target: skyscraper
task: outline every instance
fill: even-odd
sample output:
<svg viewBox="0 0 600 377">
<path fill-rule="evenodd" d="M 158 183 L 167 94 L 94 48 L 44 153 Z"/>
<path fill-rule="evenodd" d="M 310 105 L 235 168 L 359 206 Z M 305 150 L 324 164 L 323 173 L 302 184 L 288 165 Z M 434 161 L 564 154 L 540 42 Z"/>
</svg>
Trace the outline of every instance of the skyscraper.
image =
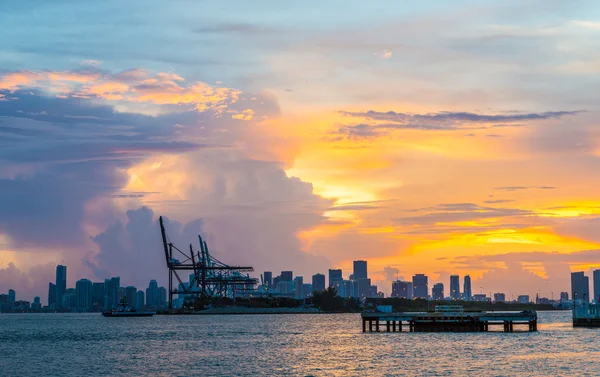
<svg viewBox="0 0 600 377">
<path fill-rule="evenodd" d="M 96 282 L 92 283 L 92 306 L 93 306 L 97 308 L 103 307 L 104 303 L 105 287 L 105 283 L 103 282 Z"/>
<path fill-rule="evenodd" d="M 280 277 L 280 281 L 289 282 L 293 281 L 293 271 L 282 271 Z"/>
<path fill-rule="evenodd" d="M 66 291 L 67 267 L 62 265 L 57 265 L 56 270 L 56 296 L 55 307 L 58 309 L 62 309 L 63 297 Z"/>
<path fill-rule="evenodd" d="M 133 307 L 135 307 L 137 298 L 137 288 L 133 286 L 129 286 L 125 288 L 125 295 L 127 302 L 127 304 Z"/>
<path fill-rule="evenodd" d="M 312 276 L 312 287 L 313 291 L 321 291 L 325 290 L 325 275 L 318 273 Z"/>
<path fill-rule="evenodd" d="M 272 272 L 269 271 L 265 271 L 264 274 L 264 285 L 270 288 L 271 288 L 273 283 L 272 278 Z"/>
<path fill-rule="evenodd" d="M 408 299 L 412 299 L 413 295 L 413 286 L 412 282 L 406 281 L 402 281 L 399 280 L 392 282 L 392 292 L 391 297 L 404 298 Z"/>
<path fill-rule="evenodd" d="M 463 295 L 463 299 L 467 301 L 471 301 L 472 299 L 471 279 L 469 275 L 465 275 L 464 278 L 464 283 L 463 290 L 464 294 Z"/>
<path fill-rule="evenodd" d="M 505 296 L 506 297 L 504 293 L 494 293 L 494 302 L 497 303 L 504 303 L 506 300 Z"/>
<path fill-rule="evenodd" d="M 92 304 L 92 282 L 87 279 L 81 279 L 76 282 L 76 306 L 79 311 L 88 311 Z"/>
<path fill-rule="evenodd" d="M 166 307 L 167 309 L 167 292 L 166 288 L 161 286 L 161 287 L 158 288 L 158 306 L 159 310 L 164 310 Z"/>
<path fill-rule="evenodd" d="M 368 278 L 367 265 L 367 261 L 359 260 L 353 262 L 353 271 L 354 279 L 357 280 L 362 279 L 366 279 Z"/>
<path fill-rule="evenodd" d="M 371 279 L 367 278 L 360 278 L 353 281 L 357 284 L 357 289 L 355 289 L 356 296 L 361 299 L 371 297 Z"/>
<path fill-rule="evenodd" d="M 295 298 L 298 299 L 302 299 L 304 298 L 303 285 L 303 278 L 302 276 L 298 276 L 294 279 L 295 287 Z"/>
<path fill-rule="evenodd" d="M 450 298 L 453 300 L 459 300 L 460 298 L 460 279 L 459 275 L 451 275 L 450 278 Z"/>
<path fill-rule="evenodd" d="M 571 282 L 572 290 L 571 294 L 573 300 L 580 301 L 589 302 L 590 298 L 589 293 L 589 278 L 584 275 L 584 272 L 572 272 L 571 275 Z"/>
<path fill-rule="evenodd" d="M 11 304 L 15 302 L 16 300 L 16 294 L 15 290 L 11 289 L 9 289 L 8 294 L 9 301 Z"/>
<path fill-rule="evenodd" d="M 144 308 L 145 304 L 145 296 L 143 291 L 142 290 L 138 290 L 136 294 L 136 302 L 135 306 L 136 310 L 139 310 Z"/>
<path fill-rule="evenodd" d="M 600 303 L 600 269 L 597 269 L 593 271 L 593 287 L 594 295 L 593 299 L 596 303 Z"/>
<path fill-rule="evenodd" d="M 414 298 L 419 298 L 428 299 L 428 277 L 423 274 L 417 274 L 412 277 L 413 288 L 413 292 Z"/>
<path fill-rule="evenodd" d="M 443 283 L 435 283 L 432 289 L 432 299 L 435 300 L 443 300 L 444 298 L 444 287 Z"/>
<path fill-rule="evenodd" d="M 48 305 L 51 309 L 55 308 L 56 296 L 56 285 L 52 283 L 49 283 L 48 296 Z"/>
<path fill-rule="evenodd" d="M 153 308 L 158 309 L 159 305 L 159 296 L 158 285 L 156 281 L 157 280 L 151 280 L 147 289 L 146 290 L 146 306 L 150 308 Z"/>
<path fill-rule="evenodd" d="M 340 269 L 329 269 L 329 287 L 334 287 L 337 280 L 338 281 L 342 281 L 343 279 L 342 274 L 342 270 Z"/>
</svg>

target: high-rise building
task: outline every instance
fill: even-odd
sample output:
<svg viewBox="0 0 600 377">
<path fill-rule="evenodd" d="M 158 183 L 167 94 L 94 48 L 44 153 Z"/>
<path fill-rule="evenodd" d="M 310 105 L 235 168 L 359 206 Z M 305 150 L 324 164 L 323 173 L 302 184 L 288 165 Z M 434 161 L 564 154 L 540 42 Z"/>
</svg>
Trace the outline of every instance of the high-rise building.
<svg viewBox="0 0 600 377">
<path fill-rule="evenodd" d="M 11 289 L 9 289 L 8 294 L 9 301 L 10 303 L 14 303 L 16 300 L 16 294 L 15 290 Z"/>
<path fill-rule="evenodd" d="M 144 308 L 145 306 L 145 296 L 143 291 L 142 290 L 138 290 L 136 294 L 136 299 L 135 306 L 136 310 L 139 310 Z"/>
<path fill-rule="evenodd" d="M 342 270 L 340 269 L 329 269 L 329 287 L 335 287 L 336 280 L 337 281 L 342 281 L 343 279 L 342 274 Z"/>
<path fill-rule="evenodd" d="M 357 285 L 357 289 L 355 289 L 355 295 L 358 294 L 357 297 L 361 299 L 363 299 L 371 297 L 371 279 L 367 278 L 358 278 L 360 279 L 355 279 L 354 281 Z"/>
<path fill-rule="evenodd" d="M 463 299 L 467 301 L 471 301 L 472 300 L 472 296 L 471 279 L 469 275 L 465 275 L 464 277 L 463 294 Z"/>
<path fill-rule="evenodd" d="M 39 296 L 35 296 L 34 298 L 34 302 L 31 305 L 31 309 L 34 310 L 40 310 L 41 308 L 41 301 Z"/>
<path fill-rule="evenodd" d="M 563 302 L 564 302 L 569 300 L 569 296 L 568 292 L 560 292 L 560 301 Z"/>
<path fill-rule="evenodd" d="M 412 299 L 413 295 L 413 286 L 412 282 L 408 281 L 402 281 L 399 280 L 392 282 L 392 292 L 391 297 L 403 298 L 408 299 Z"/>
<path fill-rule="evenodd" d="M 453 300 L 458 300 L 461 298 L 460 291 L 460 279 L 459 275 L 451 275 L 450 278 L 450 298 Z"/>
<path fill-rule="evenodd" d="M 67 267 L 62 265 L 57 265 L 56 270 L 56 294 L 55 307 L 58 309 L 63 309 L 63 296 L 66 292 L 67 276 Z"/>
<path fill-rule="evenodd" d="M 146 290 L 146 306 L 150 308 L 158 309 L 159 302 L 159 298 L 158 285 L 156 281 L 157 280 L 151 280 L 147 289 Z"/>
<path fill-rule="evenodd" d="M 55 307 L 56 297 L 56 285 L 52 283 L 49 283 L 48 296 L 48 307 L 52 309 L 56 308 Z"/>
<path fill-rule="evenodd" d="M 413 288 L 413 292 L 414 298 L 418 298 L 427 299 L 428 297 L 428 277 L 423 274 L 417 274 L 412 277 Z"/>
<path fill-rule="evenodd" d="M 593 287 L 594 295 L 593 299 L 596 303 L 600 303 L 600 269 L 597 269 L 593 271 Z"/>
<path fill-rule="evenodd" d="M 353 270 L 354 280 L 365 279 L 369 278 L 368 277 L 367 265 L 367 261 L 359 260 L 353 262 Z"/>
<path fill-rule="evenodd" d="M 494 302 L 497 303 L 504 303 L 506 301 L 505 294 L 503 293 L 494 293 Z"/>
<path fill-rule="evenodd" d="M 98 308 L 103 307 L 104 303 L 105 287 L 105 283 L 103 282 L 96 282 L 92 283 L 92 306 L 96 308 Z"/>
<path fill-rule="evenodd" d="M 294 278 L 295 288 L 295 296 L 293 296 L 297 299 L 302 299 L 304 298 L 303 287 L 303 278 L 302 276 L 298 276 Z"/>
<path fill-rule="evenodd" d="M 572 290 L 571 295 L 573 300 L 587 302 L 589 302 L 590 297 L 589 294 L 589 278 L 584 275 L 584 272 L 572 272 L 571 275 L 571 286 Z"/>
<path fill-rule="evenodd" d="M 432 299 L 435 300 L 443 300 L 444 298 L 444 287 L 443 283 L 435 283 L 432 289 Z"/>
<path fill-rule="evenodd" d="M 280 277 L 280 281 L 293 281 L 293 271 L 282 271 Z"/>
<path fill-rule="evenodd" d="M 349 280 L 343 280 L 335 279 L 334 284 L 334 288 L 336 288 L 338 296 L 346 298 L 354 297 L 358 296 L 354 294 L 354 282 Z"/>
<path fill-rule="evenodd" d="M 120 297 L 119 296 L 120 281 L 120 277 L 114 277 L 109 279 L 105 279 L 105 303 L 104 308 L 107 309 L 118 306 Z"/>
<path fill-rule="evenodd" d="M 167 292 L 166 288 L 162 286 L 158 288 L 158 306 L 159 310 L 163 310 L 167 308 Z"/>
<path fill-rule="evenodd" d="M 312 290 L 315 291 L 321 291 L 325 290 L 325 275 L 318 273 L 312 276 Z"/>
<path fill-rule="evenodd" d="M 133 307 L 135 307 L 137 298 L 137 288 L 133 286 L 129 286 L 125 288 L 125 295 L 127 302 L 127 304 Z"/>
<path fill-rule="evenodd" d="M 269 288 L 271 288 L 273 284 L 272 277 L 272 272 L 268 271 L 265 271 L 264 274 L 264 285 L 268 287 Z"/>
<path fill-rule="evenodd" d="M 280 276 L 277 276 L 273 278 L 273 286 L 276 290 L 278 288 L 276 288 L 278 284 L 281 280 Z"/>
<path fill-rule="evenodd" d="M 76 282 L 76 306 L 79 311 L 88 311 L 92 304 L 92 282 L 87 279 L 81 279 Z"/>
<path fill-rule="evenodd" d="M 67 288 L 64 292 L 63 296 L 62 297 L 61 309 L 65 310 L 69 310 L 77 307 L 77 295 L 76 288 Z"/>
<path fill-rule="evenodd" d="M 517 302 L 521 304 L 529 304 L 530 302 L 530 300 L 529 295 L 519 295 L 517 298 Z"/>
</svg>

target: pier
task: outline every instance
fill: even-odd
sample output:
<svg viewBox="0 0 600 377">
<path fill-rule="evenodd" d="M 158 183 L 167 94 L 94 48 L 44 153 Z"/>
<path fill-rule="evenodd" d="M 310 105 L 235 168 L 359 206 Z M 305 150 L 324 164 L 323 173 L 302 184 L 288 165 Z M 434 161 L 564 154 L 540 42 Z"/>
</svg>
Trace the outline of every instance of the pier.
<svg viewBox="0 0 600 377">
<path fill-rule="evenodd" d="M 578 302 L 574 304 L 573 311 L 573 327 L 600 327 L 600 304 L 591 304 L 583 302 Z"/>
<path fill-rule="evenodd" d="M 502 327 L 504 332 L 513 332 L 515 326 L 523 326 L 528 332 L 537 331 L 537 313 L 533 311 L 513 312 L 464 312 L 463 307 L 450 306 L 436 307 L 435 312 L 394 312 L 379 311 L 362 313 L 362 332 L 401 332 L 405 331 L 412 332 L 487 332 L 492 326 Z"/>
</svg>

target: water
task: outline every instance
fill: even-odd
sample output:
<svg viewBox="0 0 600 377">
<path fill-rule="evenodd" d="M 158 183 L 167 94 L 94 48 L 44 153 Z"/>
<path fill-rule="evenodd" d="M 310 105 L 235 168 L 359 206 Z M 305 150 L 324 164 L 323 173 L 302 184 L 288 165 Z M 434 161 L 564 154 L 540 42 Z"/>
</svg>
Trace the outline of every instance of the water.
<svg viewBox="0 0 600 377">
<path fill-rule="evenodd" d="M 280 376 L 375 376 L 407 375 L 444 376 L 457 375 L 514 376 L 583 375 L 596 376 L 600 374 L 600 329 L 571 328 L 571 312 L 539 312 L 539 333 L 363 333 L 359 314 L 303 315 L 160 316 L 145 318 L 105 318 L 98 314 L 44 314 L 0 315 L 0 375 L 33 376 L 237 376 L 259 375 Z"/>
</svg>

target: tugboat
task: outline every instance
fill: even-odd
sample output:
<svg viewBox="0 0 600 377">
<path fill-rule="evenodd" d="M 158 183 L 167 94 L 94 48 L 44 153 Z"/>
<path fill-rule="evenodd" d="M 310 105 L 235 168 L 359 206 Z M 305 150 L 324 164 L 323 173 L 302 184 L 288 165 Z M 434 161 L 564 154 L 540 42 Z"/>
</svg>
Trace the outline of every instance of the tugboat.
<svg viewBox="0 0 600 377">
<path fill-rule="evenodd" d="M 106 317 L 148 317 L 153 316 L 156 312 L 137 311 L 133 308 L 128 305 L 126 298 L 123 298 L 119 305 L 116 309 L 114 308 L 109 311 L 102 312 L 102 315 Z"/>
</svg>

